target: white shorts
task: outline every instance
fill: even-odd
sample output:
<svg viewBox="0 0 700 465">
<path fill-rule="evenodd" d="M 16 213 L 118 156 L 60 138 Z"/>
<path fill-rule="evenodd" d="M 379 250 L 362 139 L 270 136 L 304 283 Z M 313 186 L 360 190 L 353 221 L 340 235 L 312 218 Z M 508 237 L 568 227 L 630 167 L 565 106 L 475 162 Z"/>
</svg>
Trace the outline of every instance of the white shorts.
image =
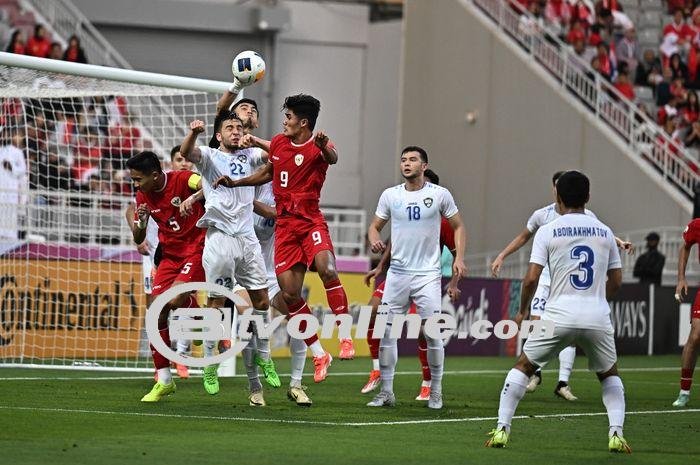
<svg viewBox="0 0 700 465">
<path fill-rule="evenodd" d="M 142 256 L 142 269 L 144 289 L 145 294 L 151 295 L 152 291 L 153 283 L 153 275 L 154 265 L 152 259 L 152 255 L 147 256 Z"/>
<path fill-rule="evenodd" d="M 428 319 L 431 315 L 441 313 L 442 306 L 441 274 L 419 275 L 408 275 L 393 273 L 390 267 L 386 277 L 382 303 L 388 305 L 389 322 L 393 320 L 393 315 L 407 313 L 411 302 L 415 303 L 418 313 L 422 319 Z"/>
<path fill-rule="evenodd" d="M 266 289 L 267 285 L 266 271 L 259 243 L 254 234 L 232 236 L 210 226 L 207 231 L 204 249 L 202 257 L 202 264 L 205 271 L 207 281 L 222 285 L 232 290 L 236 283 L 248 290 Z"/>
<path fill-rule="evenodd" d="M 529 360 L 536 365 L 541 366 L 558 355 L 561 350 L 574 344 L 582 348 L 589 361 L 589 369 L 594 372 L 599 373 L 608 371 L 617 361 L 614 336 L 614 330 L 588 329 L 562 327 L 555 325 L 554 333 L 551 338 L 539 338 L 529 337 L 523 346 L 523 351 Z"/>
<path fill-rule="evenodd" d="M 549 294 L 549 286 L 545 285 L 540 286 L 538 285 L 530 305 L 530 316 L 535 316 L 540 317 L 543 315 L 545 307 Z"/>
</svg>

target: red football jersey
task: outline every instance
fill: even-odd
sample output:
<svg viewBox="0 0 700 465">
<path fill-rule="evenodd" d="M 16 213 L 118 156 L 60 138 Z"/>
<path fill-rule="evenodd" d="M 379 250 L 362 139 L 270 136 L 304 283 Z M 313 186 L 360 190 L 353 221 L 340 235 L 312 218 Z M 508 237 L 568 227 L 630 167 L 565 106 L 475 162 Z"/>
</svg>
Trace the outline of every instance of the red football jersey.
<svg viewBox="0 0 700 465">
<path fill-rule="evenodd" d="M 700 218 L 696 218 L 689 223 L 685 229 L 682 234 L 684 241 L 687 245 L 691 245 L 695 244 L 700 243 Z M 699 251 L 699 260 L 700 258 L 700 249 Z"/>
<path fill-rule="evenodd" d="M 269 159 L 273 166 L 273 191 L 278 215 L 287 214 L 294 214 L 305 217 L 311 217 L 321 215 L 319 204 L 321 191 L 329 164 L 324 159 L 320 148 L 314 144 L 314 137 L 310 138 L 306 143 L 299 145 L 292 143 L 291 139 L 279 133 L 270 142 L 270 155 Z M 334 148 L 333 144 L 329 141 L 327 146 Z"/>
<path fill-rule="evenodd" d="M 445 245 L 451 252 L 454 252 L 456 248 L 454 236 L 454 231 L 451 226 L 448 220 L 444 217 L 441 218 L 440 237 L 440 246 L 441 250 Z"/>
<path fill-rule="evenodd" d="M 193 204 L 193 213 L 185 218 L 179 213 L 180 203 L 194 193 L 189 184 L 190 176 L 200 176 L 188 170 L 172 171 L 165 174 L 166 182 L 162 191 L 158 192 L 144 193 L 139 190 L 136 194 L 136 205 L 147 204 L 151 212 L 151 216 L 158 225 L 158 234 L 159 240 L 163 247 L 163 254 L 167 256 L 187 257 L 203 250 L 206 229 L 197 228 L 196 223 L 204 213 L 204 208 L 200 201 Z"/>
</svg>

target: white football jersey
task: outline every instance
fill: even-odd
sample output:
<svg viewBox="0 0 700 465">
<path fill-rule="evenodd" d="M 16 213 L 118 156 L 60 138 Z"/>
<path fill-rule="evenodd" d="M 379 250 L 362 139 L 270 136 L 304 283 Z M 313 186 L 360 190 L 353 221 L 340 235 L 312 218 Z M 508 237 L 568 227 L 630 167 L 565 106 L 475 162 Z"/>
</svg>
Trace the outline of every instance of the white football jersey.
<svg viewBox="0 0 700 465">
<path fill-rule="evenodd" d="M 214 227 L 230 235 L 253 233 L 253 202 L 255 190 L 253 186 L 230 188 L 222 186 L 212 190 L 212 183 L 221 176 L 226 175 L 233 179 L 239 179 L 249 176 L 253 171 L 251 165 L 259 163 L 262 151 L 258 148 L 243 149 L 232 153 L 227 153 L 205 146 L 200 146 L 201 158 L 196 165 L 202 176 L 202 182 L 205 198 L 205 213 L 197 223 L 198 227 L 203 228 Z"/>
<path fill-rule="evenodd" d="M 540 227 L 553 221 L 561 216 L 556 209 L 556 203 L 553 203 L 537 210 L 531 215 L 527 222 L 526 227 L 531 233 L 535 234 Z M 538 286 L 549 286 L 551 281 L 549 268 L 546 264 L 539 279 Z M 593 218 L 597 218 L 593 212 L 585 208 L 585 213 Z"/>
<path fill-rule="evenodd" d="M 441 254 L 440 243 L 440 235 L 441 215 L 450 218 L 459 212 L 451 194 L 446 188 L 427 182 L 419 191 L 406 191 L 404 183 L 387 189 L 381 194 L 375 214 L 378 217 L 387 220 L 391 219 L 391 260 L 390 267 L 393 272 L 401 274 L 441 274 L 440 258 Z"/>
<path fill-rule="evenodd" d="M 554 321 L 556 326 L 592 329 L 611 329 L 610 308 L 606 299 L 606 283 L 608 270 L 621 268 L 621 260 L 612 229 L 592 216 L 572 213 L 563 216 L 539 228 L 534 239 L 530 262 L 544 266 L 549 263 L 551 278 L 550 292 L 542 319 Z"/>
</svg>

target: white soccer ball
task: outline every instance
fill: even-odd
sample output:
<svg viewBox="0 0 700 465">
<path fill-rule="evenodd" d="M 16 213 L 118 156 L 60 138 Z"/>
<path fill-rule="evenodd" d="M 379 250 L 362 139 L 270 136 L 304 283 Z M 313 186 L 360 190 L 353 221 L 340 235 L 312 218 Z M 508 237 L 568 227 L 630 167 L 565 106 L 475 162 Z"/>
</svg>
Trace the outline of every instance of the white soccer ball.
<svg viewBox="0 0 700 465">
<path fill-rule="evenodd" d="M 243 51 L 234 57 L 232 64 L 232 74 L 244 85 L 249 85 L 261 80 L 264 76 L 266 67 L 265 62 L 260 54 L 254 51 Z"/>
</svg>

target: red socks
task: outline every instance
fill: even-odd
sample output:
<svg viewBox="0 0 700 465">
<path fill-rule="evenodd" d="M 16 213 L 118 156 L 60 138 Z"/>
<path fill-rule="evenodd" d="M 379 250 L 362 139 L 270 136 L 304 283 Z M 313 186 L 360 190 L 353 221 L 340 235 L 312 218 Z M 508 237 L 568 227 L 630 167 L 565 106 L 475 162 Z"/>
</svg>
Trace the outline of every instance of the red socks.
<svg viewBox="0 0 700 465">
<path fill-rule="evenodd" d="M 168 368 L 170 365 L 170 361 L 156 350 L 154 346 L 151 343 L 150 347 L 154 364 L 156 369 Z M 165 328 L 159 329 L 160 336 L 169 348 L 171 342 L 169 334 L 169 330 L 166 326 Z"/>
<path fill-rule="evenodd" d="M 289 313 L 287 316 L 287 320 L 294 316 L 301 314 L 312 314 L 305 300 L 301 299 L 293 304 L 288 304 Z M 304 340 L 307 346 L 310 346 L 318 340 L 318 336 L 315 334 Z M 302 332 L 306 331 L 307 324 L 304 320 L 299 326 L 299 330 Z"/>
<path fill-rule="evenodd" d="M 346 294 L 342 285 L 339 279 L 335 279 L 324 284 L 327 296 L 328 303 L 331 310 L 335 315 L 348 313 L 348 303 Z"/>
<path fill-rule="evenodd" d="M 421 365 L 423 380 L 426 381 L 431 381 L 431 375 L 430 368 L 428 364 L 427 355 L 427 341 L 424 339 L 418 339 L 418 357 L 420 361 Z"/>
<path fill-rule="evenodd" d="M 682 369 L 681 372 L 680 386 L 681 390 L 689 391 L 691 389 L 693 373 L 693 369 Z"/>
</svg>

